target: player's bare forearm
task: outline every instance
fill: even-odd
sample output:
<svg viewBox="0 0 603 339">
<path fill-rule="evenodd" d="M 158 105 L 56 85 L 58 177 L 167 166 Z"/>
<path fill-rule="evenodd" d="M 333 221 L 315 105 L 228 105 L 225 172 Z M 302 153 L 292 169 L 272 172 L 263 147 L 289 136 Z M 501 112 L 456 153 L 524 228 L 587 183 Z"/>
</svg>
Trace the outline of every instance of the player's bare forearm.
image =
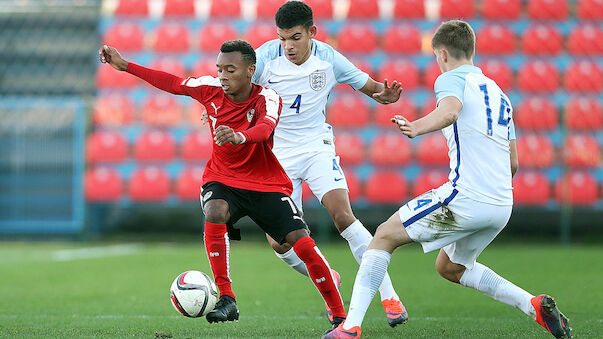
<svg viewBox="0 0 603 339">
<path fill-rule="evenodd" d="M 401 86 L 402 85 L 395 80 L 389 86 L 387 78 L 383 83 L 378 82 L 369 77 L 366 83 L 360 90 L 360 91 L 373 99 L 378 102 L 382 104 L 387 104 L 392 103 L 398 101 L 402 90 Z"/>
<path fill-rule="evenodd" d="M 518 170 L 519 165 L 518 160 L 518 155 L 517 151 L 516 140 L 510 140 L 510 159 L 511 171 L 512 177 L 514 177 Z"/>
<path fill-rule="evenodd" d="M 440 101 L 439 105 L 430 113 L 426 116 L 411 122 L 402 116 L 397 114 L 391 121 L 397 124 L 402 133 L 411 138 L 442 129 L 454 123 L 458 119 L 458 115 L 462 107 L 461 101 L 453 97 L 446 97 Z"/>
<path fill-rule="evenodd" d="M 103 45 L 99 50 L 99 56 L 101 63 L 107 63 L 115 69 L 119 71 L 126 71 L 129 62 L 122 58 L 119 52 L 115 48 L 105 45 Z"/>
</svg>

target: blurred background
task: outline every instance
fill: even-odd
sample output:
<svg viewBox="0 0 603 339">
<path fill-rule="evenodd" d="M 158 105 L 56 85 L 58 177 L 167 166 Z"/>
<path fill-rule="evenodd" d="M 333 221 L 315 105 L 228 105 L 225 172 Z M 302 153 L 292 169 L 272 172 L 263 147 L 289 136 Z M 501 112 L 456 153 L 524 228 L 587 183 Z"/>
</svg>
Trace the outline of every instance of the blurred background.
<svg viewBox="0 0 603 339">
<path fill-rule="evenodd" d="M 203 223 L 198 194 L 204 165 L 210 155 L 211 140 L 207 126 L 201 124 L 202 105 L 192 99 L 163 93 L 131 76 L 98 62 L 98 48 L 104 43 L 115 47 L 130 61 L 181 76 L 217 75 L 214 61 L 222 41 L 241 37 L 256 47 L 276 37 L 273 15 L 283 0 L 2 0 L 0 6 L 0 238 L 46 239 L 49 235 L 79 239 L 97 239 L 114 235 L 139 236 L 158 234 L 162 237 L 194 235 L 199 240 Z M 447 147 L 440 132 L 409 140 L 390 125 L 389 116 L 399 112 L 413 121 L 434 109 L 433 83 L 440 72 L 429 45 L 432 33 L 442 20 L 456 18 L 468 19 L 477 33 L 477 65 L 500 85 L 511 99 L 517 131 L 520 169 L 514 180 L 515 210 L 503 239 L 536 238 L 565 243 L 601 241 L 603 232 L 603 171 L 601 159 L 603 140 L 603 0 L 307 0 L 314 11 L 319 40 L 326 41 L 378 81 L 398 79 L 404 87 L 400 102 L 383 106 L 341 84 L 331 94 L 327 114 L 336 134 L 336 147 L 349 184 L 353 210 L 371 231 L 407 200 L 445 182 L 448 171 Z M 303 206 L 308 223 L 320 240 L 327 240 L 337 234 L 328 215 L 305 186 Z M 246 219 L 241 222 L 247 234 L 259 231 Z"/>
</svg>

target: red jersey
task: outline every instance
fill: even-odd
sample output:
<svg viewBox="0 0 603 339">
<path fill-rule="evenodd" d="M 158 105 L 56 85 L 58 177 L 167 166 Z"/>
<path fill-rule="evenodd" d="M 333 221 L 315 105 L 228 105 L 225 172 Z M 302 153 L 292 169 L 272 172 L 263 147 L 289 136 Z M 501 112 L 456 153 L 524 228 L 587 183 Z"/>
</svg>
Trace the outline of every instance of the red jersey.
<svg viewBox="0 0 603 339">
<path fill-rule="evenodd" d="M 141 78 L 156 87 L 174 94 L 190 96 L 204 105 L 208 114 L 212 136 L 216 127 L 222 125 L 230 127 L 236 132 L 240 132 L 245 140 L 243 144 L 233 145 L 229 143 L 219 146 L 214 143 L 211 157 L 206 165 L 203 177 L 203 183 L 216 181 L 231 187 L 263 192 L 280 192 L 290 195 L 292 191 L 292 183 L 272 151 L 273 132 L 281 112 L 282 100 L 275 91 L 254 84 L 250 97 L 245 102 L 236 103 L 225 94 L 218 79 L 210 76 L 183 79 L 164 72 L 156 71 L 131 63 L 126 67 L 128 72 Z"/>
</svg>

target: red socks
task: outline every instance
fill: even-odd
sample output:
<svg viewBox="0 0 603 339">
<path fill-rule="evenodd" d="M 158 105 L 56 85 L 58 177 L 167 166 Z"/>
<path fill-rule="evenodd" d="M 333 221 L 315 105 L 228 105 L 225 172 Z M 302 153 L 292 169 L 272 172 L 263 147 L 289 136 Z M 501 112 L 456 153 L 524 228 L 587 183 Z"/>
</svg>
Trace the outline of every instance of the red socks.
<svg viewBox="0 0 603 339">
<path fill-rule="evenodd" d="M 329 265 L 312 238 L 307 236 L 300 239 L 294 244 L 293 249 L 300 259 L 304 262 L 306 266 L 312 281 L 319 291 L 325 301 L 332 311 L 334 317 L 341 317 L 345 319 L 346 315 L 340 294 L 334 282 Z"/>
<path fill-rule="evenodd" d="M 230 267 L 229 262 L 230 247 L 226 224 L 218 224 L 207 222 L 205 224 L 204 235 L 205 247 L 213 274 L 215 282 L 220 291 L 220 296 L 227 295 L 236 298 L 231 287 L 231 282 L 229 272 Z"/>
</svg>

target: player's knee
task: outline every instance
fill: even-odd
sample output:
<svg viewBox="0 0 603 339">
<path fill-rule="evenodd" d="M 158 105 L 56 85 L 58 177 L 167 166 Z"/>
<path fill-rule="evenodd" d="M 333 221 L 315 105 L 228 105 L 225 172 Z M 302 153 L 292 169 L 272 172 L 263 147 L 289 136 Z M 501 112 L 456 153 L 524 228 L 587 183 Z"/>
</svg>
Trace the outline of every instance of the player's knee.
<svg viewBox="0 0 603 339">
<path fill-rule="evenodd" d="M 227 202 L 222 200 L 211 200 L 205 204 L 204 209 L 205 218 L 207 222 L 216 223 L 225 223 L 228 221 L 229 207 Z"/>
</svg>

